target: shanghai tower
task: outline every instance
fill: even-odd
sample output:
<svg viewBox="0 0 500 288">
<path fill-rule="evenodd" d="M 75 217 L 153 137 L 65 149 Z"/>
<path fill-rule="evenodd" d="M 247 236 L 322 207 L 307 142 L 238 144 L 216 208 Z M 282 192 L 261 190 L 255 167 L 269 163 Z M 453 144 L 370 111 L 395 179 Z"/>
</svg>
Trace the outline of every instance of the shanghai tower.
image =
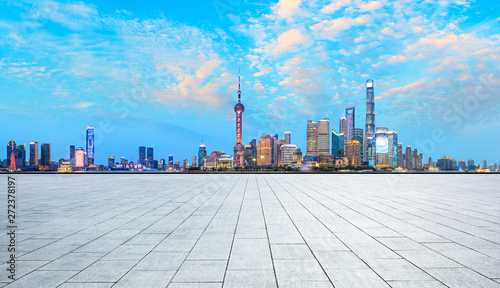
<svg viewBox="0 0 500 288">
<path fill-rule="evenodd" d="M 375 130 L 375 121 L 374 98 L 374 81 L 370 79 L 366 81 L 366 117 L 365 134 L 365 138 L 363 150 L 363 155 L 366 155 L 364 162 L 368 162 L 368 166 L 373 166 L 375 158 L 374 140 Z"/>
<path fill-rule="evenodd" d="M 234 146 L 234 162 L 235 166 L 242 166 L 243 164 L 243 160 L 244 148 L 242 144 L 242 114 L 244 111 L 244 106 L 241 102 L 241 97 L 240 76 L 238 79 L 238 103 L 234 106 L 234 110 L 236 114 L 236 143 Z"/>
</svg>

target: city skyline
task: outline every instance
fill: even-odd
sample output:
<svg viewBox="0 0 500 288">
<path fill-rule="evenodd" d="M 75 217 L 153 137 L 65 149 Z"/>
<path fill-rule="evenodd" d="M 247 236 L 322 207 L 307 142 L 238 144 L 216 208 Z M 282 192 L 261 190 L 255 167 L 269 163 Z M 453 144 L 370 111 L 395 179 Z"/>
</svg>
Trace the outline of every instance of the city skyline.
<svg viewBox="0 0 500 288">
<path fill-rule="evenodd" d="M 402 4 L 378 2 L 317 2 L 316 7 L 306 2 L 294 1 L 239 5 L 221 13 L 210 3 L 198 2 L 187 9 L 180 3 L 170 3 L 162 7 L 139 6 L 129 2 L 59 2 L 46 0 L 35 4 L 4 2 L 0 14 L 1 30 L 5 36 L 0 44 L 2 52 L 0 82 L 2 88 L 1 121 L 9 124 L 0 138 L 2 144 L 14 140 L 19 144 L 51 143 L 52 159 L 70 158 L 69 144 L 86 149 L 86 126 L 95 126 L 95 162 L 106 165 L 108 156 L 123 157 L 137 161 L 137 146 L 155 147 L 155 155 L 175 155 L 176 159 L 191 159 L 203 139 L 208 151 L 221 150 L 232 155 L 234 143 L 234 104 L 236 100 L 237 70 L 240 65 L 245 108 L 243 145 L 263 134 L 284 136 L 284 131 L 292 131 L 294 144 L 306 151 L 306 120 L 329 118 L 331 128 L 338 132 L 337 121 L 348 107 L 357 107 L 356 128 L 365 129 L 365 80 L 375 80 L 376 127 L 385 127 L 398 132 L 398 142 L 414 147 L 434 159 L 444 156 L 466 161 L 471 158 L 478 162 L 499 163 L 500 154 L 495 148 L 500 140 L 497 116 L 498 99 L 493 93 L 499 86 L 498 19 L 492 8 L 482 3 L 462 2 Z M 170 40 L 180 36 L 184 40 L 174 45 Z M 6 159 L 5 149 L 0 149 L 0 159 Z M 404 9 L 404 16 L 391 15 Z"/>
</svg>

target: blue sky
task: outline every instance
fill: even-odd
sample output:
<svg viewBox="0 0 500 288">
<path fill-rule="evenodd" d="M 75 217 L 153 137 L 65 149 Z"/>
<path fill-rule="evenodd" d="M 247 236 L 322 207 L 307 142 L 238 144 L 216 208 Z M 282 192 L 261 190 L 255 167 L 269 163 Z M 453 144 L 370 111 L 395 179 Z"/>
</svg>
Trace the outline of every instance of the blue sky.
<svg viewBox="0 0 500 288">
<path fill-rule="evenodd" d="M 0 1 L 0 121 L 4 123 L 0 139 L 5 145 L 13 138 L 18 144 L 33 141 L 52 143 L 52 159 L 68 158 L 69 145 L 85 146 L 85 126 L 96 126 L 96 163 L 105 164 L 108 156 L 123 157 L 136 161 L 139 146 L 155 147 L 155 158 L 162 159 L 173 153 L 174 160 L 191 159 L 203 138 L 208 151 L 223 150 L 230 153 L 235 140 L 235 113 L 238 67 L 241 67 L 243 113 L 243 139 L 245 143 L 265 133 L 283 137 L 284 131 L 292 131 L 292 142 L 305 150 L 306 120 L 330 119 L 331 128 L 338 129 L 338 121 L 347 106 L 356 106 L 356 127 L 364 129 L 365 111 L 365 80 L 375 80 L 375 125 L 399 132 L 399 143 L 417 148 L 424 153 L 424 159 L 451 156 L 458 160 L 472 158 L 479 162 L 500 163 L 500 126 L 499 122 L 500 54 L 499 4 L 485 1 L 449 0 L 431 1 L 358 1 L 354 0 L 322 1 L 285 0 L 277 2 L 228 0 L 206 1 L 46 1 Z M 5 159 L 6 149 L 0 149 L 0 158 Z"/>
</svg>

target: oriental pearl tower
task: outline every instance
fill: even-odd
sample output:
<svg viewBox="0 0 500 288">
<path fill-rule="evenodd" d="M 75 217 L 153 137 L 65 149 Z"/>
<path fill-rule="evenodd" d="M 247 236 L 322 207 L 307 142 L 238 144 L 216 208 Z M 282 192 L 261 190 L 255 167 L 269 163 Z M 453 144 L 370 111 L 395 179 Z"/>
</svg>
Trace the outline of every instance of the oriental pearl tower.
<svg viewBox="0 0 500 288">
<path fill-rule="evenodd" d="M 240 75 L 238 78 L 238 103 L 234 106 L 234 110 L 236 114 L 236 143 L 234 146 L 234 160 L 235 166 L 243 166 L 244 161 L 243 160 L 243 156 L 244 148 L 242 144 L 242 114 L 244 111 L 244 106 L 241 102 L 241 96 Z"/>
</svg>

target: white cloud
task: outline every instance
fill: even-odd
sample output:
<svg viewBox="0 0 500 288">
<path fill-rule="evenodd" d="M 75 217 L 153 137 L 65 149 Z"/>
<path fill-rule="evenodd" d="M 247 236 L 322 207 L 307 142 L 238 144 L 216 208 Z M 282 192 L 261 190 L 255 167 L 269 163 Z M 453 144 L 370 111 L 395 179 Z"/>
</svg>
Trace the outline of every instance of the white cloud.
<svg viewBox="0 0 500 288">
<path fill-rule="evenodd" d="M 320 12 L 325 13 L 333 13 L 351 4 L 351 0 L 333 0 L 331 3 L 323 7 L 320 11 Z"/>
<path fill-rule="evenodd" d="M 283 66 L 279 67 L 280 73 L 281 74 L 286 73 L 290 71 L 294 68 L 298 66 L 300 64 L 305 61 L 305 59 L 301 57 L 294 57 L 296 58 L 291 58 L 287 60 Z"/>
<path fill-rule="evenodd" d="M 299 4 L 300 5 L 301 4 L 301 0 L 280 0 L 272 9 L 275 14 L 284 19 L 289 18 L 300 12 Z"/>
<path fill-rule="evenodd" d="M 379 1 L 371 1 L 371 2 L 360 4 L 358 7 L 360 11 L 364 12 L 371 11 L 382 8 L 383 6 L 381 2 Z"/>
<path fill-rule="evenodd" d="M 304 48 L 308 47 L 313 43 L 309 36 L 297 29 L 294 28 L 282 33 L 277 39 L 268 45 L 265 49 L 270 54 L 277 56 L 281 54 L 290 50 L 295 50 L 299 48 Z"/>
<path fill-rule="evenodd" d="M 323 39 L 330 39 L 334 38 L 341 32 L 347 30 L 356 25 L 362 25 L 373 21 L 373 16 L 366 14 L 358 17 L 357 18 L 343 17 L 332 20 L 324 20 L 319 23 L 312 25 L 310 28 L 314 33 L 316 37 Z"/>
</svg>

